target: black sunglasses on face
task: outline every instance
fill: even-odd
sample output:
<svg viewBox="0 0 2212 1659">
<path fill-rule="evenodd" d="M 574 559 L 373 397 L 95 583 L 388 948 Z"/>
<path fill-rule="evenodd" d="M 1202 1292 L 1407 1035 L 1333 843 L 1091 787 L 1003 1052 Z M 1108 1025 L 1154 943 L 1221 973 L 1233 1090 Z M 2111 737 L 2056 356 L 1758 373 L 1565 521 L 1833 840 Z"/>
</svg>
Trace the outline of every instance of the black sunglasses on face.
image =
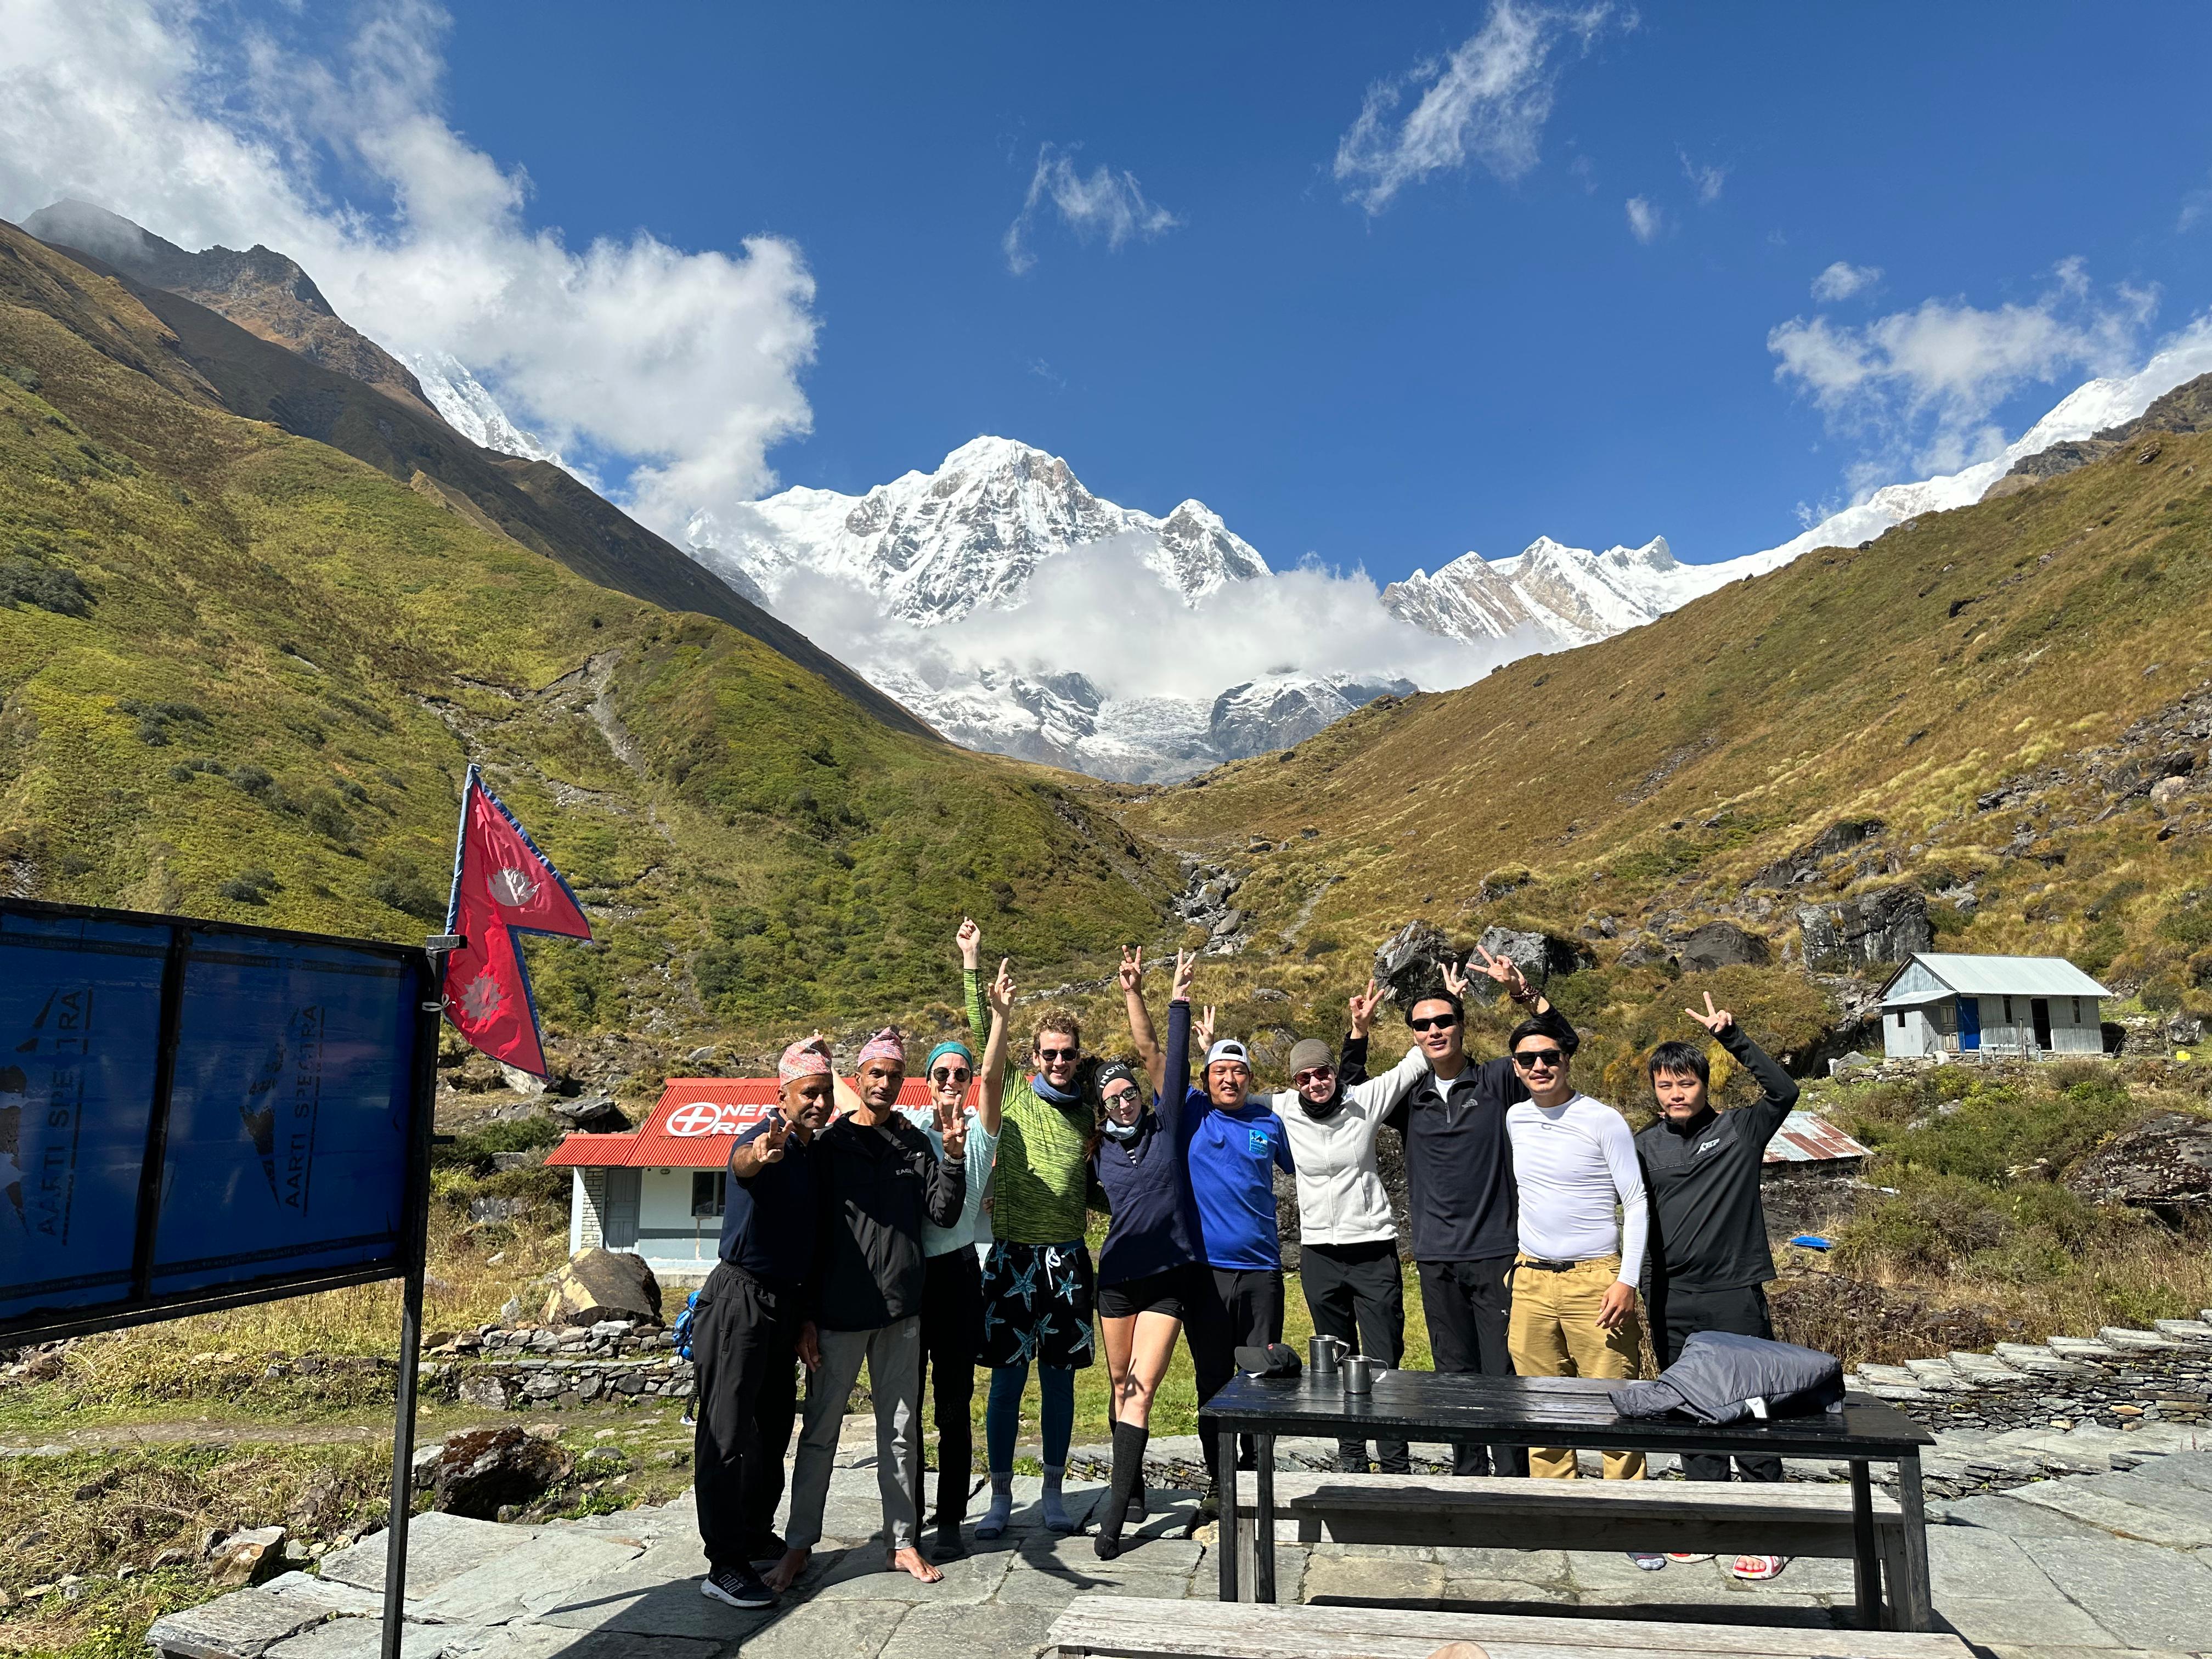
<svg viewBox="0 0 2212 1659">
<path fill-rule="evenodd" d="M 1108 1093 L 1103 1097 L 1105 1103 L 1111 1107 L 1121 1107 L 1134 1104 L 1139 1099 L 1138 1091 L 1132 1087 Z"/>
<path fill-rule="evenodd" d="M 1417 1032 L 1425 1032 L 1433 1029 L 1449 1030 L 1459 1024 L 1458 1016 L 1446 1015 L 1426 1018 L 1416 1018 L 1409 1020 L 1409 1028 Z"/>
<path fill-rule="evenodd" d="M 1294 1074 L 1292 1080 L 1295 1086 L 1303 1088 L 1310 1083 L 1324 1081 L 1334 1076 L 1334 1067 L 1322 1067 L 1304 1071 Z"/>
<path fill-rule="evenodd" d="M 972 1074 L 967 1067 L 952 1068 L 945 1067 L 938 1069 L 931 1073 L 932 1080 L 939 1084 L 952 1083 L 966 1083 Z"/>
<path fill-rule="evenodd" d="M 1516 1066 L 1524 1070 L 1534 1070 L 1539 1067 L 1557 1068 L 1564 1060 L 1564 1052 L 1559 1048 L 1530 1051 L 1516 1051 L 1511 1057 Z"/>
<path fill-rule="evenodd" d="M 1036 1052 L 1040 1060 L 1047 1063 L 1059 1060 L 1073 1061 L 1078 1059 L 1079 1051 L 1074 1048 L 1041 1048 Z"/>
</svg>

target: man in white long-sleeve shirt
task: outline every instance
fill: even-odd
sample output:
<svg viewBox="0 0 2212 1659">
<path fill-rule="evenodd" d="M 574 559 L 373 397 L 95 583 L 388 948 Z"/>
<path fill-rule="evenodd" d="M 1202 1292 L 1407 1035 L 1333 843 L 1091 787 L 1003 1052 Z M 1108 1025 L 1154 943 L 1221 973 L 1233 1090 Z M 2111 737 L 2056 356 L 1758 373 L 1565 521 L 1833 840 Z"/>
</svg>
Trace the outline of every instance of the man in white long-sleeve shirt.
<svg viewBox="0 0 2212 1659">
<path fill-rule="evenodd" d="M 1576 1036 L 1565 1020 L 1548 1013 L 1522 1023 L 1510 1037 L 1511 1058 L 1530 1097 L 1509 1108 L 1506 1117 L 1518 1198 L 1518 1240 L 1507 1342 L 1518 1376 L 1633 1378 L 1639 1369 L 1641 1337 L 1636 1304 L 1649 1224 L 1645 1193 L 1631 1131 L 1619 1111 L 1577 1091 L 1569 1079 Z M 1531 1449 L 1530 1474 L 1571 1479 L 1578 1473 L 1572 1449 Z M 1603 1468 L 1607 1479 L 1641 1479 L 1645 1472 L 1642 1452 L 1606 1452 Z"/>
</svg>

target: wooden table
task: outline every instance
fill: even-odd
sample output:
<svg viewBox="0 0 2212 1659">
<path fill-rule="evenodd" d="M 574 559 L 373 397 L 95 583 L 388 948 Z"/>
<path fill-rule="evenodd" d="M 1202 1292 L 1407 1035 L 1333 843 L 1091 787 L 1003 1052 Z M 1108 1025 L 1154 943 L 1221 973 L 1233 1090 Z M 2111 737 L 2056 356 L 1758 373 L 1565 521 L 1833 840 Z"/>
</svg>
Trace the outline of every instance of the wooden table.
<svg viewBox="0 0 2212 1659">
<path fill-rule="evenodd" d="M 1377 1379 L 1370 1395 L 1347 1395 L 1337 1376 L 1273 1378 L 1239 1374 L 1200 1407 L 1200 1420 L 1216 1431 L 1224 1544 L 1218 1552 L 1221 1601 L 1238 1599 L 1237 1437 L 1249 1434 L 1257 1442 L 1253 1589 L 1256 1601 L 1275 1601 L 1274 1439 L 1279 1433 L 1354 1441 L 1379 1439 L 1753 1456 L 1791 1456 L 1848 1462 L 1853 1497 L 1857 1598 L 1863 1614 L 1881 1607 L 1881 1571 L 1873 1514 L 1870 1463 L 1895 1463 L 1905 1535 L 1903 1580 L 1891 1595 L 1898 1626 L 1912 1632 L 1933 1628 L 1919 1450 L 1934 1437 L 1891 1405 L 1850 1395 L 1839 1412 L 1712 1426 L 1684 1417 L 1622 1418 L 1610 1406 L 1611 1382 L 1604 1379 L 1503 1377 L 1394 1370 Z"/>
</svg>

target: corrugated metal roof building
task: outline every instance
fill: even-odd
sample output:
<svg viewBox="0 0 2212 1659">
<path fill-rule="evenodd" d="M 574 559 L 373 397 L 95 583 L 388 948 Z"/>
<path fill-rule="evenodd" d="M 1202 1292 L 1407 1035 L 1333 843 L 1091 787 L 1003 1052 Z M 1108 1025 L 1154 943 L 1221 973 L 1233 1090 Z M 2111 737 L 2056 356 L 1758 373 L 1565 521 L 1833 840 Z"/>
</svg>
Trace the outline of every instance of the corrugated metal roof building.
<svg viewBox="0 0 2212 1659">
<path fill-rule="evenodd" d="M 1883 987 L 1881 1003 L 1886 1054 L 1891 1058 L 1984 1053 L 2029 1056 L 2102 1053 L 2101 1000 L 2113 994 L 2063 957 L 1917 952 Z"/>
<path fill-rule="evenodd" d="M 776 1106 L 780 1086 L 773 1078 L 671 1079 L 642 1126 L 617 1133 L 569 1133 L 547 1155 L 546 1164 L 572 1170 L 571 1252 L 594 1245 L 638 1252 L 660 1277 L 702 1278 L 716 1260 L 721 1226 L 726 1166 L 732 1142 Z M 927 1080 L 916 1076 L 903 1082 L 898 1104 L 917 1107 L 929 1104 Z"/>
</svg>

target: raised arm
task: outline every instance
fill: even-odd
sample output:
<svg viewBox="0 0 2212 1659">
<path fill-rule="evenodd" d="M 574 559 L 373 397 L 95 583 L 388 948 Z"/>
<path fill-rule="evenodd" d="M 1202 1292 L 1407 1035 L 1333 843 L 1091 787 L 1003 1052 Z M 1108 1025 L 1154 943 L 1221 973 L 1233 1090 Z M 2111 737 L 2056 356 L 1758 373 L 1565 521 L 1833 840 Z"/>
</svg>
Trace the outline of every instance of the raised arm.
<svg viewBox="0 0 2212 1659">
<path fill-rule="evenodd" d="M 1170 1004 L 1169 1036 L 1160 1073 L 1155 1083 L 1155 1109 L 1166 1129 L 1172 1133 L 1180 1131 L 1188 1086 L 1189 1051 L 1192 1035 L 1192 1015 L 1189 1000 L 1189 966 L 1195 959 L 1188 953 L 1179 953 Z"/>
<path fill-rule="evenodd" d="M 1008 1022 L 1015 992 L 1007 959 L 1003 959 L 988 994 L 991 1019 L 982 1060 L 982 1079 L 977 1104 L 977 1123 L 987 1133 L 995 1137 L 1000 1130 L 1008 1060 Z"/>
<path fill-rule="evenodd" d="M 1535 1014 L 1549 1013 L 1552 1006 L 1545 995 L 1529 988 L 1519 966 L 1508 957 L 1493 957 L 1478 943 L 1474 952 L 1481 958 L 1480 971 L 1498 984 L 1516 1004 Z M 1470 975 L 1448 963 L 1442 969 L 1446 987 L 1454 996 L 1463 998 Z"/>
<path fill-rule="evenodd" d="M 1141 977 L 1145 966 L 1140 946 L 1125 946 L 1117 974 L 1124 998 L 1126 1016 L 1134 1043 L 1156 1097 L 1161 1089 L 1165 1066 L 1165 1055 L 1161 1048 L 1141 990 Z"/>
<path fill-rule="evenodd" d="M 790 1133 L 790 1123 L 778 1112 L 769 1119 L 767 1127 L 757 1136 L 741 1141 L 732 1147 L 727 1163 L 727 1174 L 732 1179 L 746 1180 L 758 1174 L 762 1170 L 782 1159 Z"/>
<path fill-rule="evenodd" d="M 1729 1011 L 1715 1008 L 1710 991 L 1705 994 L 1705 1010 L 1702 1014 L 1692 1009 L 1685 1009 L 1685 1012 L 1717 1038 L 1734 1060 L 1752 1072 L 1762 1089 L 1762 1100 L 1742 1109 L 1750 1115 L 1762 1146 L 1777 1133 L 1799 1100 L 1799 1085 L 1742 1030 Z"/>
<path fill-rule="evenodd" d="M 1340 1086 L 1348 1091 L 1369 1079 L 1367 1066 L 1369 1037 L 1382 997 L 1371 976 L 1364 993 L 1356 994 L 1346 1001 L 1350 1028 L 1340 1046 L 1337 1073 Z"/>
<path fill-rule="evenodd" d="M 988 1019 L 983 995 L 980 959 L 981 944 L 980 927 L 971 919 L 963 917 L 955 936 L 961 957 L 964 1008 L 972 1042 L 980 1046 L 987 1038 Z"/>
</svg>

